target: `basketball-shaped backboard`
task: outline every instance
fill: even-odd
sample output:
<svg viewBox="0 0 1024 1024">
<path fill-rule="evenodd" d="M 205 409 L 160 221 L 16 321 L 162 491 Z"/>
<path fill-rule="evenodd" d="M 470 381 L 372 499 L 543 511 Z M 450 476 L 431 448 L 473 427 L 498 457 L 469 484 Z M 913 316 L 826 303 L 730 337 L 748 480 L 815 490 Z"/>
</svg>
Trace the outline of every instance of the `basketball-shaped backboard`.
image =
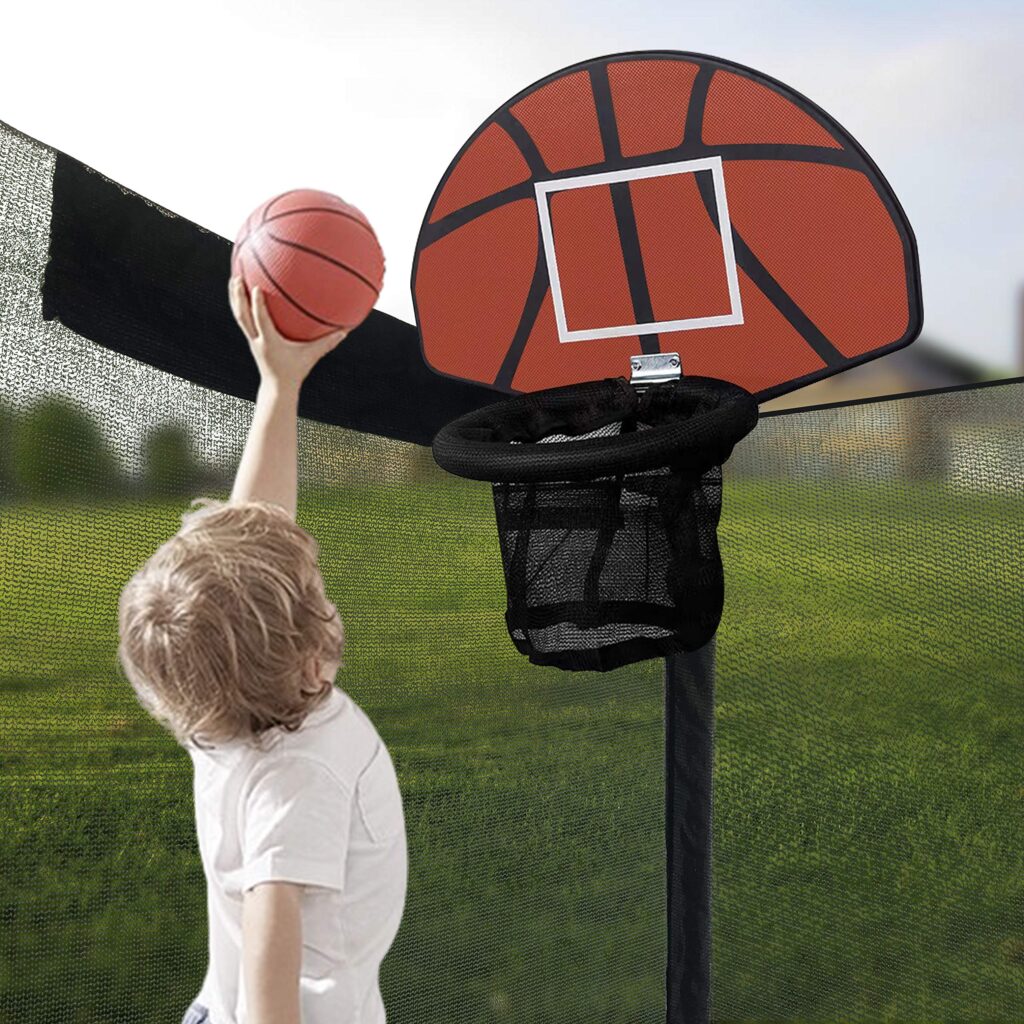
<svg viewBox="0 0 1024 1024">
<path fill-rule="evenodd" d="M 517 393 L 629 373 L 630 355 L 680 352 L 684 373 L 730 380 L 766 400 L 903 346 L 914 340 L 921 328 L 920 280 L 914 236 L 901 206 L 876 165 L 853 138 L 813 102 L 757 71 L 711 57 L 682 52 L 652 51 L 600 57 L 556 72 L 519 93 L 487 118 L 452 161 L 433 195 L 418 237 L 412 276 L 413 297 L 424 359 L 437 373 Z"/>
</svg>

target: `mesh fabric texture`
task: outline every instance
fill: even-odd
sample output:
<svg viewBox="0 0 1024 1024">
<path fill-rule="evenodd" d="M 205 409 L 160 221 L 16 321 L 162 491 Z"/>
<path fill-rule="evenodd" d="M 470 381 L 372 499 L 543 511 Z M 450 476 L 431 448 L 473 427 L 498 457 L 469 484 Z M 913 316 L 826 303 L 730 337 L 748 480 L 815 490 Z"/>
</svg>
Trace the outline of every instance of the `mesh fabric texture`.
<svg viewBox="0 0 1024 1024">
<path fill-rule="evenodd" d="M 1018 1021 L 1024 1018 L 1024 870 L 1019 831 L 1024 513 L 1024 383 L 765 418 L 729 459 L 719 539 L 731 575 L 717 646 L 712 990 L 715 1021 Z M 425 447 L 300 420 L 300 523 L 320 540 L 326 588 L 345 619 L 349 645 L 339 683 L 370 713 L 393 753 L 405 799 L 412 874 L 404 922 L 380 977 L 390 1020 L 402 1024 L 660 1022 L 664 1019 L 664 780 L 662 665 L 654 660 L 607 673 L 565 673 L 532 665 L 506 642 L 499 545 L 489 490 L 441 472 Z M 206 957 L 203 876 L 194 840 L 188 758 L 138 707 L 116 665 L 116 599 L 129 574 L 176 529 L 192 496 L 226 496 L 253 410 L 250 403 L 164 373 L 40 318 L 39 289 L 47 252 L 54 151 L 0 125 L 0 1020 L 5 1024 L 159 1024 L 177 1020 L 201 982 Z M 172 424 L 188 430 L 193 460 L 152 475 L 151 432 Z M 114 463 L 138 488 L 116 496 L 109 473 Z"/>
</svg>

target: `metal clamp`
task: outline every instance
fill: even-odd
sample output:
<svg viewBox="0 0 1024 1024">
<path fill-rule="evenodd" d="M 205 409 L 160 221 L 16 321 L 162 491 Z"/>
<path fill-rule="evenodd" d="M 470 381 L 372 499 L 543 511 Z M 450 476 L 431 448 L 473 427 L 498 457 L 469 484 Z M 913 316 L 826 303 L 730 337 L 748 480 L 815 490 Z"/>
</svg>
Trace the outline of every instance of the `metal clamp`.
<svg viewBox="0 0 1024 1024">
<path fill-rule="evenodd" d="M 652 385 L 679 379 L 682 375 L 681 359 L 678 353 L 653 353 L 655 354 L 635 355 L 630 358 L 631 372 L 630 382 L 640 393 Z"/>
</svg>

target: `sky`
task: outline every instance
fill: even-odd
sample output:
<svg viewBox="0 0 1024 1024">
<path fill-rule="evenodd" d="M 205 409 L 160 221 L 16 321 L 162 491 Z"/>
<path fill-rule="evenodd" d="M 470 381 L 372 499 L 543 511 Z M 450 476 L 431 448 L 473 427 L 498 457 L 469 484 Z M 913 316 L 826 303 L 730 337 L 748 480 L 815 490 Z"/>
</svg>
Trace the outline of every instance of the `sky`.
<svg viewBox="0 0 1024 1024">
<path fill-rule="evenodd" d="M 926 336 L 944 347 L 995 368 L 1021 373 L 1021 301 L 1024 261 L 1024 3 L 998 0 L 952 3 L 868 0 L 662 0 L 487 3 L 461 0 L 336 2 L 331 0 L 179 0 L 173 5 L 55 0 L 41 5 L 20 0 L 5 7 L 6 50 L 0 68 L 1 120 L 202 226 L 231 239 L 248 213 L 270 195 L 299 186 L 332 191 L 362 208 L 376 228 L 388 262 L 379 308 L 412 322 L 409 276 L 415 239 L 435 185 L 464 141 L 497 106 L 534 80 L 585 58 L 636 49 L 681 49 L 718 56 L 762 70 L 818 102 L 866 148 L 889 180 L 914 226 L 921 258 Z"/>
</svg>

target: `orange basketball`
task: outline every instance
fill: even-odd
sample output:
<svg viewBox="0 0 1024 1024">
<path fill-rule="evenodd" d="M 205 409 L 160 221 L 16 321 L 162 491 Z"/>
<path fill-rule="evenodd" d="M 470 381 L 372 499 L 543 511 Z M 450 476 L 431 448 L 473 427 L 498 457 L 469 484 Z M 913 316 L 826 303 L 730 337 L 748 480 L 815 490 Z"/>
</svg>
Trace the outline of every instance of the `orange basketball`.
<svg viewBox="0 0 1024 1024">
<path fill-rule="evenodd" d="M 249 291 L 259 285 L 266 298 L 267 309 L 279 331 L 289 339 L 308 342 L 340 328 L 352 329 L 366 318 L 380 294 L 385 265 L 382 249 L 370 222 L 360 210 L 333 194 L 313 189 L 297 189 L 278 195 L 260 205 L 246 220 L 235 240 L 231 259 L 232 275 L 240 275 Z"/>
</svg>

